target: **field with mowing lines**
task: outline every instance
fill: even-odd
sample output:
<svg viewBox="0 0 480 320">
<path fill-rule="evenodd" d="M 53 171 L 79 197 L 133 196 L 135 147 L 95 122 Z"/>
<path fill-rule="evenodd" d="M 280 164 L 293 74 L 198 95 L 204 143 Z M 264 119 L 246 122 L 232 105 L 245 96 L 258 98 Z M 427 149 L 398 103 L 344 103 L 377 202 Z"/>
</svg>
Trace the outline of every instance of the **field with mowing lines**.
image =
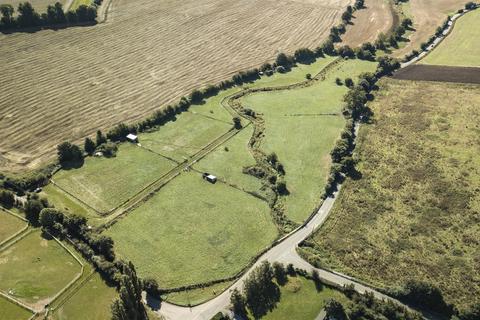
<svg viewBox="0 0 480 320">
<path fill-rule="evenodd" d="M 67 1 L 65 0 L 29 0 L 36 12 L 41 13 L 39 14 L 46 12 L 48 5 L 53 5 L 57 2 L 59 2 L 63 5 L 65 5 Z M 23 0 L 1 0 L 0 5 L 7 4 L 9 4 L 13 6 L 15 10 L 15 15 L 18 14 L 18 5 L 23 2 L 26 2 Z"/>
<path fill-rule="evenodd" d="M 240 1 L 234 0 L 170 1 L 142 0 L 136 1 L 118 0 L 113 2 L 106 23 L 95 26 L 70 28 L 56 31 L 46 30 L 32 34 L 24 33 L 1 35 L 0 61 L 5 75 L 0 82 L 4 98 L 0 103 L 0 136 L 4 137 L 0 143 L 0 170 L 19 170 L 38 166 L 54 157 L 55 146 L 65 140 L 79 142 L 99 129 L 106 129 L 122 121 L 128 122 L 141 119 L 163 105 L 187 94 L 194 88 L 224 80 L 239 70 L 256 66 L 275 57 L 280 50 L 290 52 L 302 46 L 315 47 L 328 37 L 330 27 L 340 21 L 340 15 L 351 0 L 286 1 L 262 0 Z"/>
<path fill-rule="evenodd" d="M 122 143 L 119 147 L 116 157 L 111 158 L 99 157 L 87 157 L 83 166 L 77 169 L 62 170 L 55 174 L 53 179 L 57 185 L 68 192 L 97 210 L 101 212 L 107 212 L 116 207 L 136 194 L 144 187 L 159 178 L 175 166 L 175 163 L 147 150 L 130 143 Z"/>
<path fill-rule="evenodd" d="M 457 10 L 464 8 L 466 1 L 462 0 L 410 0 L 405 6 L 410 14 L 414 24 L 413 27 L 417 30 L 411 34 L 409 40 L 404 47 L 394 51 L 391 55 L 402 58 L 413 50 L 419 50 L 421 44 L 433 36 L 437 28 L 443 24 L 448 15 L 456 13 Z"/>
<path fill-rule="evenodd" d="M 5 320 L 28 320 L 33 314 L 29 311 L 13 303 L 2 297 L 0 297 L 0 319 Z"/>
<path fill-rule="evenodd" d="M 275 152 L 278 156 L 281 163 L 285 166 L 287 187 L 290 193 L 286 198 L 286 212 L 288 217 L 295 222 L 301 222 L 309 216 L 312 211 L 319 203 L 330 166 L 330 152 L 339 136 L 344 125 L 344 119 L 341 113 L 343 104 L 342 99 L 348 89 L 344 86 L 338 86 L 335 82 L 336 77 L 343 79 L 347 77 L 354 79 L 362 72 L 375 70 L 376 64 L 371 62 L 358 60 L 342 61 L 329 71 L 324 81 L 316 81 L 313 85 L 303 88 L 278 91 L 254 93 L 241 99 L 242 105 L 263 114 L 266 128 L 264 140 L 260 148 L 268 153 Z"/>
<path fill-rule="evenodd" d="M 186 306 L 199 304 L 214 298 L 221 293 L 231 286 L 234 282 L 224 282 L 207 287 L 204 287 L 196 289 L 186 291 L 174 292 L 162 296 L 162 299 L 175 304 Z"/>
<path fill-rule="evenodd" d="M 426 57 L 420 63 L 435 65 L 460 66 L 467 67 L 480 67 L 480 11 L 478 9 L 468 13 L 457 21 L 452 31 L 441 44 Z"/>
<path fill-rule="evenodd" d="M 203 147 L 230 130 L 234 125 L 222 121 L 208 118 L 202 115 L 186 112 L 177 116 L 176 121 L 171 121 L 160 127 L 150 132 L 139 134 L 139 141 L 143 147 L 165 156 L 172 158 L 179 162 L 182 162 L 202 149 Z"/>
<path fill-rule="evenodd" d="M 99 216 L 93 210 L 75 199 L 52 184 L 49 184 L 43 188 L 41 195 L 46 197 L 51 205 L 52 205 L 57 209 L 62 211 L 66 213 L 77 214 L 83 216 L 87 218 L 96 218 Z"/>
<path fill-rule="evenodd" d="M 56 294 L 71 281 L 73 280 L 80 271 L 81 267 L 78 262 L 55 241 L 42 238 L 39 231 L 35 231 L 8 248 L 0 252 L 0 290 L 20 300 L 32 305 L 37 304 L 44 305 Z"/>
<path fill-rule="evenodd" d="M 96 273 L 64 304 L 54 311 L 52 319 L 57 320 L 102 320 L 111 318 L 110 306 L 113 300 L 117 297 L 117 293 L 114 287 L 110 287 L 103 281 L 98 273 Z"/>
<path fill-rule="evenodd" d="M 254 255 L 271 243 L 277 237 L 277 230 L 272 221 L 267 203 L 236 189 L 219 182 L 211 184 L 203 180 L 198 172 L 183 173 L 160 190 L 157 194 L 104 232 L 115 240 L 115 251 L 119 257 L 130 260 L 134 263 L 140 276 L 144 277 L 149 276 L 155 277 L 163 287 L 174 287 L 232 276 L 246 265 Z"/>
<path fill-rule="evenodd" d="M 26 226 L 26 222 L 0 209 L 0 243 L 6 240 L 10 237 L 11 237 Z"/>
<path fill-rule="evenodd" d="M 392 10 L 392 6 L 389 1 L 381 0 L 365 0 L 365 8 L 354 13 L 354 18 L 352 21 L 353 25 L 349 26 L 346 32 L 342 37 L 342 43 L 350 46 L 353 48 L 358 46 L 366 42 L 374 43 L 380 33 L 388 34 L 393 26 L 394 18 L 394 13 Z"/>
<path fill-rule="evenodd" d="M 448 303 L 455 303 L 460 309 L 480 301 L 480 263 L 478 234 L 480 234 L 480 157 L 478 151 L 480 124 L 480 113 L 477 108 L 480 102 L 479 86 L 445 83 L 390 80 L 382 80 L 376 99 L 370 105 L 374 113 L 373 124 L 361 126 L 357 148 L 361 179 L 346 181 L 339 198 L 326 223 L 305 245 L 303 250 L 309 258 L 310 262 L 340 271 L 381 287 L 397 287 L 411 279 L 431 283 L 441 289 Z"/>
</svg>

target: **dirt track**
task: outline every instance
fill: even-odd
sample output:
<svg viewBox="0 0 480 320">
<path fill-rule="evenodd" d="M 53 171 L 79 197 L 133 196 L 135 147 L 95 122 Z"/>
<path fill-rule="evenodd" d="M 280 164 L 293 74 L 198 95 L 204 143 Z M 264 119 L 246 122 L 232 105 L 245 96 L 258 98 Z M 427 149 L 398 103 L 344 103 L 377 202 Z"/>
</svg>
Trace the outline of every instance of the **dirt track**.
<svg viewBox="0 0 480 320">
<path fill-rule="evenodd" d="M 402 69 L 401 69 L 394 74 L 393 78 L 403 80 L 430 81 L 448 82 L 465 83 L 480 84 L 480 68 L 468 67 L 434 66 L 436 65 L 411 65 Z"/>
<path fill-rule="evenodd" d="M 106 129 L 122 121 L 133 121 L 143 118 L 157 108 L 186 94 L 194 88 L 223 80 L 239 70 L 260 64 L 271 59 L 280 51 L 291 51 L 302 46 L 317 46 L 325 39 L 332 25 L 338 23 L 342 11 L 351 0 L 188 0 L 184 1 L 172 0 L 159 1 L 153 0 L 114 0 L 107 22 L 93 27 L 79 27 L 56 31 L 47 30 L 31 34 L 0 35 L 0 62 L 2 66 L 0 113 L 0 170 L 19 170 L 34 167 L 55 155 L 54 149 L 57 144 L 67 139 L 79 142 L 99 129 Z"/>
</svg>

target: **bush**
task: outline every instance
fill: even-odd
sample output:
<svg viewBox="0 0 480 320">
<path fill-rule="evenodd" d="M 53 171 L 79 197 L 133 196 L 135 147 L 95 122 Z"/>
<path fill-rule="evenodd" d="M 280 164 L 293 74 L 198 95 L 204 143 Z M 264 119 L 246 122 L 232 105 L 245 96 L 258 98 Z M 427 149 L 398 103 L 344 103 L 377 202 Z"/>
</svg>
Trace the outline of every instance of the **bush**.
<svg viewBox="0 0 480 320">
<path fill-rule="evenodd" d="M 294 62 L 294 58 L 290 56 L 288 56 L 284 53 L 279 53 L 277 56 L 276 61 L 277 62 L 275 62 L 277 66 L 281 66 L 287 69 L 288 69 L 292 66 Z"/>
<path fill-rule="evenodd" d="M 6 208 L 10 208 L 14 206 L 15 202 L 15 200 L 14 193 L 8 190 L 0 190 L 0 204 Z"/>
<path fill-rule="evenodd" d="M 312 75 L 309 73 L 306 74 L 306 79 L 309 80 L 313 79 L 312 78 Z"/>
<path fill-rule="evenodd" d="M 158 298 L 159 296 L 160 298 L 160 291 L 159 286 L 156 280 L 152 278 L 147 278 L 143 280 L 143 288 L 148 294 Z"/>
<path fill-rule="evenodd" d="M 345 85 L 350 88 L 352 88 L 354 85 L 354 83 L 352 79 L 350 78 L 346 78 L 344 81 Z"/>
<path fill-rule="evenodd" d="M 477 7 L 476 3 L 472 2 L 469 2 L 465 4 L 465 9 L 467 10 L 471 10 L 476 8 Z"/>
<path fill-rule="evenodd" d="M 301 48 L 297 50 L 296 50 L 294 54 L 295 61 L 302 63 L 308 63 L 314 60 L 315 60 L 315 53 L 309 49 L 307 48 Z"/>
<path fill-rule="evenodd" d="M 83 156 L 82 152 L 79 147 L 69 142 L 65 142 L 57 146 L 57 151 L 59 163 L 63 165 L 67 163 L 80 162 L 84 161 L 83 160 Z"/>
</svg>

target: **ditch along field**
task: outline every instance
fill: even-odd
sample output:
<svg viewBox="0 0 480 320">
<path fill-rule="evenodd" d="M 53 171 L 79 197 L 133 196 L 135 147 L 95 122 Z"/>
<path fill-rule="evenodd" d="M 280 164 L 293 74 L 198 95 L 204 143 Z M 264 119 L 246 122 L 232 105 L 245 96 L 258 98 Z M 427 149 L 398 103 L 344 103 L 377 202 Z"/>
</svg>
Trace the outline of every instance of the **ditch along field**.
<svg viewBox="0 0 480 320">
<path fill-rule="evenodd" d="M 466 14 L 457 21 L 451 33 L 444 39 L 440 45 L 423 59 L 421 61 L 422 64 L 466 67 L 478 67 L 478 73 L 480 78 L 480 10 L 478 9 Z"/>
<path fill-rule="evenodd" d="M 438 27 L 444 22 L 448 15 L 456 13 L 458 9 L 463 9 L 466 2 L 465 0 L 409 0 L 408 2 L 402 5 L 403 11 L 405 16 L 412 19 L 415 32 L 410 33 L 409 40 L 404 46 L 392 53 L 394 57 L 402 58 L 413 50 L 419 50 L 421 44 L 429 39 L 435 32 Z"/>
<path fill-rule="evenodd" d="M 284 198 L 289 209 L 291 197 L 296 204 L 298 222 L 303 221 L 320 202 L 330 163 L 330 152 L 344 125 L 341 114 L 342 98 L 348 88 L 335 84 L 335 78 L 357 77 L 361 72 L 374 70 L 376 63 L 354 60 L 346 61 L 326 56 L 309 65 L 299 65 L 290 72 L 262 78 L 247 85 L 226 90 L 181 114 L 175 120 L 150 132 L 139 134 L 139 145 L 122 143 L 115 158 L 87 158 L 82 168 L 59 171 L 52 179 L 57 183 L 44 189 L 49 199 L 52 191 L 55 206 L 81 205 L 77 199 L 84 197 L 84 203 L 95 203 L 95 198 L 119 199 L 124 190 L 129 190 L 129 195 L 139 191 L 140 185 L 132 185 L 130 181 L 141 180 L 136 176 L 160 176 L 163 169 L 149 174 L 134 171 L 156 158 L 174 165 L 191 157 L 196 151 L 232 128 L 231 115 L 222 105 L 230 95 L 245 89 L 257 89 L 267 86 L 279 89 L 268 93 L 254 93 L 240 100 L 263 116 L 266 124 L 265 140 L 260 146 L 269 152 L 276 151 L 287 170 L 287 184 L 292 186 L 290 195 Z M 176 287 L 230 277 L 243 269 L 256 254 L 272 243 L 279 233 L 273 221 L 269 205 L 274 193 L 258 179 L 242 172 L 243 168 L 256 163 L 249 145 L 255 126 L 244 121 L 244 127 L 235 135 L 214 149 L 192 166 L 189 173 L 181 170 L 179 175 L 106 229 L 104 233 L 114 238 L 117 256 L 133 261 L 141 277 L 154 276 L 164 288 Z M 196 303 L 212 297 L 227 286 L 223 283 L 204 290 L 194 290 L 185 294 L 171 294 L 166 297 L 178 303 Z M 202 171 L 218 175 L 219 180 L 214 186 L 201 178 Z M 328 69 L 319 80 L 311 80 L 305 85 L 305 74 L 315 75 L 324 69 Z M 108 192 L 99 189 L 93 198 L 88 187 L 78 189 L 79 185 L 101 187 L 104 183 Z M 300 87 L 286 90 L 279 86 L 303 83 Z M 279 132 L 281 128 L 291 136 L 284 141 Z M 73 198 L 61 190 L 71 186 Z M 300 187 L 301 181 L 309 186 L 313 185 L 313 191 Z M 148 151 L 152 159 L 136 155 Z M 89 214 L 89 223 L 96 225 L 94 215 Z M 313 154 L 310 158 L 299 159 L 301 154 Z M 302 199 L 308 199 L 308 203 L 301 206 Z M 96 220 L 107 222 L 109 217 Z M 106 164 L 99 167 L 97 162 Z M 124 162 L 128 157 L 132 162 Z"/>
<path fill-rule="evenodd" d="M 31 232 L 27 235 L 11 245 L 3 248 L 0 252 L 0 290 L 4 293 L 30 306 L 35 309 L 42 308 L 46 304 L 58 293 L 72 281 L 81 271 L 81 265 L 61 246 L 54 240 L 48 240 L 42 237 L 39 229 Z"/>
<path fill-rule="evenodd" d="M 0 144 L 0 171 L 16 171 L 37 167 L 53 158 L 56 145 L 65 140 L 79 142 L 99 129 L 106 129 L 122 121 L 130 122 L 141 119 L 166 103 L 174 100 L 205 84 L 218 83 L 239 70 L 252 67 L 274 58 L 279 51 L 290 52 L 300 47 L 317 47 L 328 36 L 330 27 L 340 21 L 340 15 L 351 0 L 305 0 L 283 1 L 190 0 L 184 1 L 128 0 L 113 0 L 106 23 L 88 27 L 78 27 L 61 30 L 44 30 L 34 33 L 19 33 L 0 36 L 0 63 L 4 68 L 0 82 L 4 99 L 0 100 L 0 134 L 3 138 Z"/>
<path fill-rule="evenodd" d="M 448 303 L 454 303 L 460 310 L 480 301 L 480 243 L 478 237 L 480 233 L 480 157 L 478 151 L 480 127 L 480 113 L 477 108 L 480 102 L 480 86 L 446 83 L 402 81 L 390 79 L 380 81 L 380 89 L 374 102 L 369 104 L 374 114 L 372 123 L 361 127 L 357 147 L 359 179 L 347 180 L 328 220 L 299 250 L 311 263 L 343 272 L 383 288 L 392 288 L 403 285 L 410 279 L 424 281 L 439 287 Z"/>
</svg>

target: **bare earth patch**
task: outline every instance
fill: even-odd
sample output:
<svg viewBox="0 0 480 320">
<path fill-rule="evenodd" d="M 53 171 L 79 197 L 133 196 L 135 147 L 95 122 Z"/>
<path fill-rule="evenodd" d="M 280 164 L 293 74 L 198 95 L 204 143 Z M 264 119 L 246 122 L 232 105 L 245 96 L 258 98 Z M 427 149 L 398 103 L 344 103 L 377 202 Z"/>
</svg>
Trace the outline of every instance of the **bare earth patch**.
<svg viewBox="0 0 480 320">
<path fill-rule="evenodd" d="M 224 80 L 239 70 L 255 66 L 272 59 L 280 51 L 290 52 L 301 46 L 316 47 L 327 37 L 330 27 L 339 22 L 341 13 L 351 0 L 299 0 L 295 1 L 251 0 L 168 0 L 164 1 L 148 0 L 113 0 L 107 22 L 96 26 L 70 28 L 63 30 L 47 30 L 31 34 L 0 35 L 0 63 L 3 67 L 0 83 L 3 95 L 0 104 L 0 170 L 16 170 L 35 167 L 54 156 L 54 147 L 64 140 L 78 141 L 100 129 L 105 129 L 122 121 L 131 122 L 142 118 L 166 103 L 174 100 L 200 86 Z"/>
<path fill-rule="evenodd" d="M 394 75 L 394 79 L 406 80 L 450 82 L 465 83 L 480 84 L 480 68 L 472 67 L 457 67 L 447 66 L 425 65 L 412 65 L 397 71 Z"/>
</svg>

